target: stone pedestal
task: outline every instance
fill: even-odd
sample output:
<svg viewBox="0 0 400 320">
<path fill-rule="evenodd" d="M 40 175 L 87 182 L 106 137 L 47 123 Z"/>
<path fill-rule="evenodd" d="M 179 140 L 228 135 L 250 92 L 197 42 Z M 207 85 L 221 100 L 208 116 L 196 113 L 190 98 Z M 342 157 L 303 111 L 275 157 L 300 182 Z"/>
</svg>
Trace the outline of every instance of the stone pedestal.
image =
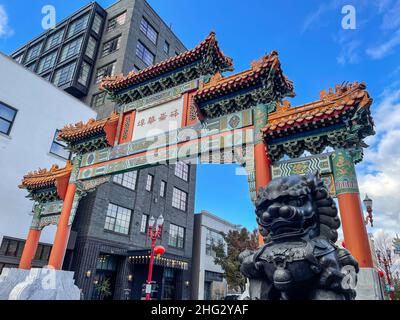
<svg viewBox="0 0 400 320">
<path fill-rule="evenodd" d="M 29 270 L 15 269 L 11 269 L 3 271 L 4 277 L 4 281 L 0 283 L 0 292 L 3 292 L 3 288 L 9 288 L 7 297 L 6 289 L 4 289 L 4 299 L 13 300 L 80 300 L 80 290 L 74 283 L 73 272 L 50 269 L 42 268 L 44 269 L 33 269 Z M 3 279 L 3 275 L 2 275 L 0 279 Z"/>
<path fill-rule="evenodd" d="M 24 281 L 29 274 L 29 270 L 18 269 L 14 268 L 4 268 L 1 275 L 0 276 L 0 300 L 8 300 L 11 292 L 17 284 L 18 284 Z"/>
<path fill-rule="evenodd" d="M 371 268 L 361 268 L 357 276 L 358 277 L 356 289 L 357 297 L 356 295 L 356 300 L 383 300 L 384 296 L 383 289 L 378 275 L 375 269 Z"/>
<path fill-rule="evenodd" d="M 357 276 L 357 285 L 355 289 L 357 294 L 355 300 L 384 300 L 384 294 L 380 279 L 375 269 L 371 268 L 361 268 Z M 263 286 L 263 282 L 255 279 L 253 279 L 248 282 L 246 286 L 246 290 L 240 298 L 240 300 L 255 299 L 266 299 L 266 297 L 262 297 L 262 293 L 264 290 Z M 331 296 L 326 296 L 326 300 L 335 300 L 335 298 Z"/>
</svg>

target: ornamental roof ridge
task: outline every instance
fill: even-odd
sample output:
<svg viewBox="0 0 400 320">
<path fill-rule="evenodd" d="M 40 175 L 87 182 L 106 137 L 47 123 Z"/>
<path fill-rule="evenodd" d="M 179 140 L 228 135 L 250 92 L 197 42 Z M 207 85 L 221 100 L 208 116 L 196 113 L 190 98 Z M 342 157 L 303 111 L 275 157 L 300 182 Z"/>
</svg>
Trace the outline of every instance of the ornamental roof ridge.
<svg viewBox="0 0 400 320">
<path fill-rule="evenodd" d="M 234 74 L 225 77 L 219 72 L 212 76 L 209 82 L 204 84 L 202 89 L 205 89 L 218 86 L 230 81 L 234 81 L 239 80 L 248 76 L 253 73 L 261 71 L 263 69 L 270 67 L 275 70 L 280 67 L 280 63 L 277 51 L 272 51 L 271 53 L 263 56 L 257 60 L 252 60 L 250 68 Z"/>
<path fill-rule="evenodd" d="M 335 86 L 335 92 L 330 88 L 327 93 L 324 89 L 320 93 L 320 100 L 315 101 L 300 105 L 295 107 L 291 107 L 290 102 L 286 100 L 278 102 L 276 110 L 270 113 L 268 123 L 261 131 L 266 135 L 272 131 L 290 126 L 317 120 L 338 114 L 350 108 L 357 107 L 370 107 L 372 100 L 367 92 L 365 83 L 354 82 L 350 84 L 344 83 Z"/>
<path fill-rule="evenodd" d="M 100 90 L 117 91 L 127 86 L 145 81 L 148 79 L 155 77 L 168 71 L 176 68 L 182 65 L 187 64 L 201 57 L 201 54 L 205 52 L 210 48 L 214 48 L 221 65 L 221 69 L 231 71 L 233 70 L 233 62 L 232 58 L 225 56 L 223 52 L 219 47 L 215 32 L 211 31 L 207 37 L 194 48 L 186 51 L 180 54 L 166 59 L 156 64 L 150 66 L 137 72 L 133 71 L 129 72 L 126 76 L 121 75 L 105 78 L 100 85 Z"/>
<path fill-rule="evenodd" d="M 80 139 L 93 134 L 102 132 L 107 123 L 118 121 L 119 116 L 114 110 L 109 117 L 103 119 L 97 120 L 90 118 L 85 125 L 82 121 L 75 124 L 71 124 L 64 126 L 64 128 L 59 131 L 58 135 L 58 139 L 66 141 L 72 141 L 76 139 Z"/>
<path fill-rule="evenodd" d="M 25 175 L 24 175 L 20 185 L 18 187 L 22 189 L 37 187 L 49 184 L 54 184 L 57 178 L 68 176 L 72 171 L 73 166 L 71 161 L 68 160 L 63 168 L 59 168 L 59 166 L 55 164 L 48 170 L 39 168 L 37 171 L 29 172 Z"/>
<path fill-rule="evenodd" d="M 208 83 L 204 83 L 194 97 L 197 101 L 204 99 L 209 94 L 231 89 L 235 90 L 239 88 L 243 85 L 247 84 L 265 74 L 269 70 L 273 70 L 285 88 L 287 93 L 286 95 L 295 96 L 293 82 L 287 78 L 287 76 L 283 74 L 279 57 L 278 52 L 274 50 L 270 53 L 265 54 L 264 56 L 257 60 L 253 60 L 249 69 L 224 77 L 220 73 L 216 73 L 210 80 Z"/>
</svg>

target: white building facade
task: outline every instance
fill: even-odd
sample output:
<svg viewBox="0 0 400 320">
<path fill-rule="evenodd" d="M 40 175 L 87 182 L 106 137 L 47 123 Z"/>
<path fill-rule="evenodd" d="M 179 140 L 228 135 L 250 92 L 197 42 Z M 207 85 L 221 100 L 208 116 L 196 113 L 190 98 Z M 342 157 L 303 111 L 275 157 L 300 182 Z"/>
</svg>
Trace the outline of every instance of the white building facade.
<svg viewBox="0 0 400 320">
<path fill-rule="evenodd" d="M 27 192 L 18 188 L 23 176 L 29 172 L 41 168 L 50 168 L 54 163 L 63 168 L 70 154 L 64 150 L 62 144 L 55 139 L 56 130 L 70 123 L 75 123 L 85 119 L 96 118 L 96 112 L 82 102 L 43 79 L 6 56 L 0 53 L 0 115 L 0 244 L 4 236 L 25 239 L 32 220 L 31 214 L 33 202 L 26 198 Z M 52 243 L 54 238 L 55 227 L 51 226 L 43 230 L 40 241 Z"/>
<path fill-rule="evenodd" d="M 226 234 L 231 230 L 239 230 L 241 226 L 235 225 L 212 214 L 206 211 L 203 211 L 195 215 L 194 230 L 193 253 L 192 282 L 192 299 L 197 300 L 222 300 L 228 293 L 228 289 L 226 281 L 223 277 L 224 272 L 220 266 L 214 263 L 215 252 L 211 249 L 221 241 L 224 242 L 221 232 Z"/>
</svg>

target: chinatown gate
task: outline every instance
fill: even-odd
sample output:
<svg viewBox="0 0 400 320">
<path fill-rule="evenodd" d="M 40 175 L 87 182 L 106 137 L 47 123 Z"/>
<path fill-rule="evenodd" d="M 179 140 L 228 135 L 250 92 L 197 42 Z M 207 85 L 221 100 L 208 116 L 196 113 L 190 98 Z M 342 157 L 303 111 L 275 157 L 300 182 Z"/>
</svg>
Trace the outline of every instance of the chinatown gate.
<svg viewBox="0 0 400 320">
<path fill-rule="evenodd" d="M 283 98 L 294 96 L 293 83 L 283 74 L 277 52 L 274 51 L 251 63 L 251 68 L 239 73 L 223 77 L 222 72 L 233 70 L 232 60 L 223 54 L 212 31 L 206 39 L 193 49 L 137 72 L 105 78 L 100 86 L 118 105 L 115 112 L 105 119 L 70 125 L 59 131 L 59 139 L 65 141 L 75 157 L 63 168 L 53 167 L 49 170 L 45 169 L 26 174 L 20 187 L 28 190 L 29 196 L 34 202 L 34 216 L 20 263 L 19 269 L 30 269 L 42 229 L 49 224 L 57 224 L 57 230 L 48 265 L 57 270 L 61 269 L 68 242 L 70 230 L 80 199 L 100 185 L 109 181 L 113 175 L 163 163 L 174 163 L 177 159 L 205 163 L 236 163 L 244 167 L 247 173 L 250 192 L 254 202 L 257 191 L 275 177 L 319 171 L 332 195 L 338 199 L 346 247 L 358 261 L 361 269 L 372 273 L 373 264 L 362 210 L 354 165 L 362 160 L 365 137 L 374 134 L 370 108 L 372 101 L 363 84 L 357 83 L 337 85 L 334 90 L 320 91 L 320 100 L 292 108 Z M 307 150 L 312 156 L 299 157 Z M 368 289 L 372 290 L 373 282 L 370 281 Z M 327 153 L 322 153 L 328 148 L 334 151 Z"/>
</svg>

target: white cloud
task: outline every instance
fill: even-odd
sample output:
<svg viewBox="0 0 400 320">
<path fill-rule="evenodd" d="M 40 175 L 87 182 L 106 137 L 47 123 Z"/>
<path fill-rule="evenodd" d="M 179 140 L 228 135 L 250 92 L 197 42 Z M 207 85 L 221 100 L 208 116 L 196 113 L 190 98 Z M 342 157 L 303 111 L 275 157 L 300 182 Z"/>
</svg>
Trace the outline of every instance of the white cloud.
<svg viewBox="0 0 400 320">
<path fill-rule="evenodd" d="M 13 33 L 13 31 L 9 25 L 9 21 L 7 13 L 4 7 L 5 6 L 0 5 L 0 38 L 6 38 L 12 35 Z"/>
<path fill-rule="evenodd" d="M 381 59 L 383 58 L 392 52 L 394 48 L 400 45 L 400 30 L 398 30 L 394 35 L 393 37 L 392 37 L 388 40 L 375 47 L 367 49 L 366 52 L 371 58 L 376 59 Z"/>
<path fill-rule="evenodd" d="M 390 30 L 397 29 L 400 25 L 400 0 L 398 0 L 392 5 L 394 6 L 389 7 L 388 10 L 383 9 L 384 14 L 382 24 L 382 29 Z"/>
<path fill-rule="evenodd" d="M 337 59 L 337 62 L 341 65 L 351 64 L 355 64 L 359 62 L 360 58 L 358 51 L 358 50 L 362 43 L 358 40 L 349 38 L 343 35 L 342 33 L 336 41 L 339 44 L 340 48 L 340 52 L 336 59 Z"/>
<path fill-rule="evenodd" d="M 372 146 L 365 150 L 364 164 L 358 168 L 358 177 L 361 195 L 362 199 L 366 193 L 375 201 L 373 205 L 375 226 L 391 233 L 400 233 L 400 86 L 384 92 L 374 114 L 374 120 L 377 125 L 376 129 L 377 135 L 367 140 Z"/>
<path fill-rule="evenodd" d="M 307 31 L 313 24 L 320 23 L 322 18 L 324 14 L 339 7 L 339 6 L 342 1 L 340 0 L 332 0 L 334 1 L 324 2 L 314 11 L 309 14 L 304 21 L 302 26 L 301 33 L 303 33 Z"/>
<path fill-rule="evenodd" d="M 337 23 L 336 27 L 332 37 L 338 46 L 339 52 L 337 58 L 337 62 L 341 65 L 358 63 L 364 58 L 381 59 L 393 52 L 397 46 L 400 46 L 400 0 L 388 0 L 372 1 L 354 0 L 352 3 L 356 10 L 357 23 L 356 30 L 342 30 L 340 23 L 342 15 L 341 10 L 342 6 L 348 4 L 345 0 L 332 0 L 325 1 L 314 9 L 305 19 L 301 29 L 301 34 L 307 31 L 314 27 L 319 27 L 319 29 L 328 23 Z M 375 32 L 377 28 L 371 29 L 373 23 L 380 23 L 379 35 L 371 37 L 370 31 Z M 376 43 L 367 43 L 372 38 L 377 39 Z"/>
<path fill-rule="evenodd" d="M 386 3 L 385 7 L 380 11 L 383 14 L 381 28 L 384 32 L 383 35 L 385 40 L 379 44 L 366 50 L 367 55 L 374 59 L 381 59 L 394 51 L 394 48 L 400 45 L 400 0 L 396 0 L 395 2 L 391 2 Z M 389 34 L 390 36 L 385 35 L 385 32 Z"/>
</svg>

